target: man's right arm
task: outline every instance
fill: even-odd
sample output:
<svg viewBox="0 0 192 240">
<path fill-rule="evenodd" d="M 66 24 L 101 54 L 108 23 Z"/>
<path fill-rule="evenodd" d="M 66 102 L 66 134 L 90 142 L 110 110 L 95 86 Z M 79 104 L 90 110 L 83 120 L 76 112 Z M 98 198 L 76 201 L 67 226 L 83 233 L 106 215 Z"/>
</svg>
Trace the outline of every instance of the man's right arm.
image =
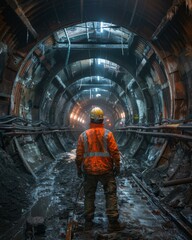
<svg viewBox="0 0 192 240">
<path fill-rule="evenodd" d="M 82 164 L 84 152 L 84 146 L 83 139 L 82 135 L 80 135 L 77 143 L 76 157 L 75 161 L 76 163 L 78 176 L 80 177 L 82 174 L 81 166 Z"/>
</svg>

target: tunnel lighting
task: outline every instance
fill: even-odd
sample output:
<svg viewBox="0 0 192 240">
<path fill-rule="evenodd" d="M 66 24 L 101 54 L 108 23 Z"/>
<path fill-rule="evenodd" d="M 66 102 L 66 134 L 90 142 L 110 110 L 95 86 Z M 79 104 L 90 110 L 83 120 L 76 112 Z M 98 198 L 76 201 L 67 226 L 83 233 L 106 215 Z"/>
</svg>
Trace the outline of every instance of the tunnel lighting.
<svg viewBox="0 0 192 240">
<path fill-rule="evenodd" d="M 74 118 L 72 117 L 74 116 L 72 112 L 70 115 L 70 118 Z"/>
<path fill-rule="evenodd" d="M 100 32 L 103 33 L 103 22 L 101 22 L 100 25 Z"/>
<path fill-rule="evenodd" d="M 125 113 L 123 111 L 121 114 L 121 118 L 125 118 Z"/>
<path fill-rule="evenodd" d="M 101 94 L 96 94 L 96 97 L 101 97 Z"/>
<path fill-rule="evenodd" d="M 97 61 L 98 61 L 98 65 L 100 65 L 102 62 L 104 64 L 106 60 L 104 59 L 102 59 L 98 58 Z"/>
</svg>

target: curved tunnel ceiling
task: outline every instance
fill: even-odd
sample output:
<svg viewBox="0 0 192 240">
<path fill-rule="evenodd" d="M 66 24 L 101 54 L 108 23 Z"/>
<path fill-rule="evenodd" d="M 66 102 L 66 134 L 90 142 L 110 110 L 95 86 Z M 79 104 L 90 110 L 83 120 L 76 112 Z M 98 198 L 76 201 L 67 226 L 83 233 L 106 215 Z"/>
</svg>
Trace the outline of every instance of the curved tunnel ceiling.
<svg viewBox="0 0 192 240">
<path fill-rule="evenodd" d="M 85 127 L 90 109 L 95 105 L 101 106 L 112 121 L 112 127 L 117 126 L 117 122 L 124 125 L 135 124 L 144 124 L 153 125 L 159 122 L 162 118 L 166 120 L 177 119 L 182 121 L 191 117 L 190 79 L 189 66 L 191 66 L 190 53 L 191 40 L 190 39 L 191 17 L 190 13 L 186 14 L 186 10 L 191 11 L 189 1 L 149 1 L 141 3 L 137 1 L 106 1 L 102 2 L 96 1 L 48 1 L 44 2 L 32 1 L 15 1 L 3 0 L 1 8 L 2 18 L 0 32 L 2 36 L 1 41 L 3 55 L 7 62 L 2 77 L 1 85 L 3 90 L 1 94 L 3 102 L 2 115 L 10 114 L 34 121 L 44 121 L 60 127 L 72 126 L 77 127 Z M 187 63 L 182 66 L 181 61 Z"/>
<path fill-rule="evenodd" d="M 74 125 L 74 116 L 71 120 L 70 115 L 85 113 L 84 117 L 79 117 L 78 125 L 83 123 L 83 118 L 87 121 L 90 108 L 95 105 L 100 105 L 113 120 L 113 127 L 116 122 L 123 120 L 125 123 L 156 124 L 160 118 L 169 119 L 184 119 L 189 118 L 191 111 L 190 88 L 190 78 L 187 65 L 181 67 L 178 61 L 184 61 L 190 65 L 190 32 L 186 30 L 191 27 L 191 15 L 188 14 L 186 20 L 182 17 L 186 7 L 190 8 L 186 1 L 167 1 L 163 4 L 160 0 L 152 3 L 134 1 L 104 2 L 100 3 L 95 1 L 66 2 L 58 1 L 41 3 L 37 1 L 32 2 L 26 1 L 11 1 L 7 0 L 2 3 L 2 26 L 0 30 L 2 37 L 2 51 L 8 59 L 1 83 L 3 87 L 2 98 L 7 104 L 7 111 L 5 103 L 1 114 L 10 113 L 34 121 L 41 120 L 62 126 Z M 184 82 L 181 78 L 181 74 L 186 77 Z M 71 113 L 66 116 L 65 112 Z M 12 13 L 11 21 L 9 17 Z M 12 26 L 16 22 L 16 27 Z"/>
<path fill-rule="evenodd" d="M 185 84 L 179 79 L 178 66 L 174 59 L 174 55 L 183 49 L 183 46 L 189 44 L 188 32 L 184 28 L 190 27 L 190 22 L 183 19 L 176 25 L 180 15 L 185 9 L 185 3 L 168 1 L 164 4 L 160 1 L 139 4 L 138 1 L 128 1 L 110 2 L 106 1 L 101 4 L 95 1 L 82 1 L 73 5 L 73 1 L 67 2 L 57 1 L 40 3 L 36 2 L 32 4 L 27 1 L 4 1 L 2 6 L 3 24 L 0 32 L 3 32 L 8 16 L 12 12 L 12 23 L 16 20 L 18 24 L 14 27 L 9 23 L 8 31 L 2 34 L 2 42 L 8 46 L 10 52 L 12 48 L 14 52 L 9 61 L 6 72 L 9 76 L 9 81 L 14 82 L 13 90 L 11 95 L 11 88 L 7 89 L 11 97 L 11 113 L 35 120 L 39 119 L 54 122 L 50 114 L 44 114 L 41 107 L 48 97 L 54 103 L 45 103 L 50 105 L 47 109 L 51 112 L 51 104 L 55 106 L 61 95 L 65 93 L 62 104 L 72 101 L 75 105 L 73 93 L 67 89 L 73 79 L 82 79 L 83 75 L 104 77 L 109 74 L 111 81 L 116 74 L 116 82 L 122 86 L 123 92 L 117 88 L 113 91 L 122 98 L 125 106 L 129 110 L 126 115 L 132 123 L 135 114 L 139 114 L 139 123 L 153 123 L 158 122 L 159 114 L 163 111 L 163 117 L 181 119 L 185 118 L 187 114 L 187 105 L 191 105 L 188 99 L 185 89 L 188 79 Z M 104 65 L 102 69 L 96 67 L 99 61 Z M 165 37 L 167 30 L 172 32 L 169 37 Z M 178 31 L 182 31 L 182 36 L 178 37 Z M 102 87 L 97 90 L 103 93 Z M 172 39 L 175 34 L 178 38 Z M 192 18 L 189 14 L 186 18 Z M 165 53 L 169 48 L 169 54 Z M 167 65 L 168 59 L 171 64 Z M 114 14 L 114 7 L 117 12 Z M 7 78 L 5 74 L 5 84 Z M 18 92 L 23 94 L 18 96 Z M 94 64 L 91 62 L 95 59 Z"/>
</svg>

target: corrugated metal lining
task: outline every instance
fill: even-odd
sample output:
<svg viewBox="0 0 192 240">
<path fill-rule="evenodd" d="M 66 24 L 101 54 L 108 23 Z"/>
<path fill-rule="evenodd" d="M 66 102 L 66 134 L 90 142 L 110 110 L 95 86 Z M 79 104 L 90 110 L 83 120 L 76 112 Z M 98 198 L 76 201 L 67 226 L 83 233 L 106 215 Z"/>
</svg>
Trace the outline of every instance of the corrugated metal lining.
<svg viewBox="0 0 192 240">
<path fill-rule="evenodd" d="M 51 74 L 52 68 L 56 68 L 55 62 L 59 63 L 65 58 L 62 56 L 69 56 L 66 52 L 61 56 L 51 48 L 54 42 L 53 31 L 57 31 L 75 22 L 77 23 L 87 21 L 94 21 L 103 19 L 103 21 L 112 23 L 129 29 L 138 34 L 133 36 L 133 41 L 127 42 L 131 45 L 129 50 L 122 51 L 122 56 L 113 54 L 109 50 L 106 54 L 108 59 L 114 56 L 115 61 L 121 58 L 123 63 L 130 61 L 127 65 L 131 65 L 133 71 L 138 76 L 146 67 L 153 53 L 149 44 L 146 39 L 151 41 L 151 37 L 155 35 L 153 42 L 154 50 L 159 50 L 161 59 L 165 59 L 164 54 L 169 55 L 171 48 L 174 53 L 179 52 L 184 47 L 186 43 L 190 43 L 187 36 L 191 36 L 188 30 L 183 26 L 187 21 L 184 13 L 185 9 L 184 0 L 177 10 L 177 15 L 168 21 L 166 19 L 167 13 L 176 1 L 154 1 L 150 0 L 146 1 L 131 0 L 129 1 L 117 0 L 111 1 L 107 0 L 103 1 L 91 1 L 91 0 L 77 1 L 73 0 L 69 1 L 54 0 L 41 1 L 33 0 L 35 1 L 4 0 L 0 8 L 2 15 L 0 22 L 2 21 L 4 27 L 8 27 L 8 32 L 2 36 L 3 42 L 7 43 L 9 50 L 27 46 L 29 50 L 40 40 L 49 35 L 46 41 L 41 44 L 43 48 L 37 51 L 34 50 L 33 54 L 37 56 L 42 68 L 38 70 L 42 72 L 40 82 L 43 78 L 44 72 L 41 70 L 45 68 L 46 72 Z M 70 53 L 70 62 L 78 60 L 78 54 Z M 81 57 L 90 58 L 95 54 L 93 50 L 92 53 L 88 55 L 81 54 Z M 25 67 L 20 71 L 20 76 L 24 76 L 26 70 Z M 81 71 L 86 66 L 80 66 L 74 71 Z M 13 7 L 21 9 L 22 17 L 17 13 L 19 12 Z M 127 51 L 130 56 L 131 61 L 126 57 Z M 103 39 L 97 36 L 97 41 L 99 42 Z M 98 53 L 98 57 L 102 58 L 104 55 Z M 0 35 L 2 34 L 3 28 L 0 27 Z M 83 41 L 88 41 L 85 34 Z M 169 59 L 167 59 L 169 67 L 171 65 Z M 11 63 L 14 62 L 14 56 L 13 54 Z M 188 29 L 192 23 L 188 23 L 187 25 Z M 171 72 L 170 77 L 176 77 Z M 30 57 L 28 63 L 34 59 Z M 31 72 L 35 72 L 36 66 Z M 112 41 L 111 35 L 108 40 Z M 25 53 L 25 50 L 18 49 Z M 179 21 L 181 15 L 182 22 Z M 161 24 L 163 20 L 166 24 Z M 158 32 L 154 33 L 158 27 Z M 78 38 L 74 39 L 78 43 Z M 49 61 L 51 55 L 52 62 Z M 67 70 L 70 72 L 71 68 Z M 187 14 L 189 20 L 190 18 Z"/>
<path fill-rule="evenodd" d="M 150 37 L 158 26 L 172 4 L 172 0 L 166 1 L 157 0 L 155 1 L 140 1 L 130 0 L 127 4 L 127 9 L 124 9 L 125 1 L 121 0 L 107 1 L 92 1 L 90 0 L 84 1 L 82 12 L 80 14 L 80 1 L 73 0 L 69 1 L 54 0 L 44 1 L 35 0 L 33 1 L 21 1 L 17 0 L 18 5 L 22 10 L 26 18 L 39 35 L 43 36 L 45 34 L 50 33 L 58 28 L 71 23 L 72 19 L 80 22 L 84 19 L 79 19 L 81 14 L 85 19 L 93 17 L 99 19 L 110 19 L 115 24 L 120 24 L 123 26 L 130 27 L 131 30 L 149 39 Z M 3 3 L 0 8 L 0 11 L 4 18 L 0 20 L 0 36 L 4 35 L 3 39 L 5 43 L 9 43 L 13 47 L 20 44 L 19 36 L 21 31 L 26 31 L 25 23 L 14 26 L 14 21 L 19 18 L 10 6 L 6 4 L 7 0 L 3 0 Z M 10 27 L 10 29 L 6 34 L 5 29 L 8 30 Z M 124 15 L 122 19 L 122 12 L 124 12 Z M 14 35 L 18 36 L 15 39 Z M 32 36 L 30 40 L 33 40 Z M 26 42 L 22 43 L 26 45 Z"/>
</svg>

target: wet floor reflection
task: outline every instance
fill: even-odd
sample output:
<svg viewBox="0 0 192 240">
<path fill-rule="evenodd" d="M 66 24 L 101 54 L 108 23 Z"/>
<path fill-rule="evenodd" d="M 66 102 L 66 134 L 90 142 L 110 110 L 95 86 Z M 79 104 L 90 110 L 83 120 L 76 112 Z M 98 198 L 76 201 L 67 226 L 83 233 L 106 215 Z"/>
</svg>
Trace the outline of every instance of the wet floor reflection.
<svg viewBox="0 0 192 240">
<path fill-rule="evenodd" d="M 83 191 L 81 191 L 77 204 L 76 213 L 78 225 L 73 235 L 73 239 L 85 240 L 98 239 L 111 239 L 132 240 L 137 239 L 156 240 L 160 239 L 169 240 L 186 240 L 187 238 L 176 227 L 150 200 L 142 191 L 130 176 L 124 177 L 126 176 L 117 178 L 118 188 L 118 198 L 120 214 L 120 220 L 126 223 L 126 228 L 121 232 L 107 234 L 107 219 L 105 213 L 105 202 L 103 190 L 100 184 L 96 195 L 96 209 L 94 221 L 95 223 L 93 230 L 89 232 L 83 232 L 83 202 L 84 200 Z M 46 230 L 43 235 L 35 235 L 35 239 L 40 240 L 44 239 L 48 240 L 65 239 L 67 226 L 67 222 L 74 207 L 76 196 L 82 180 L 77 177 L 75 165 L 74 161 L 75 157 L 74 150 L 70 153 L 61 154 L 55 162 L 46 167 L 45 171 L 41 173 L 36 187 L 31 196 L 35 204 L 31 207 L 31 216 L 33 217 L 40 216 L 45 218 Z M 21 239 L 21 232 L 14 239 Z"/>
</svg>

